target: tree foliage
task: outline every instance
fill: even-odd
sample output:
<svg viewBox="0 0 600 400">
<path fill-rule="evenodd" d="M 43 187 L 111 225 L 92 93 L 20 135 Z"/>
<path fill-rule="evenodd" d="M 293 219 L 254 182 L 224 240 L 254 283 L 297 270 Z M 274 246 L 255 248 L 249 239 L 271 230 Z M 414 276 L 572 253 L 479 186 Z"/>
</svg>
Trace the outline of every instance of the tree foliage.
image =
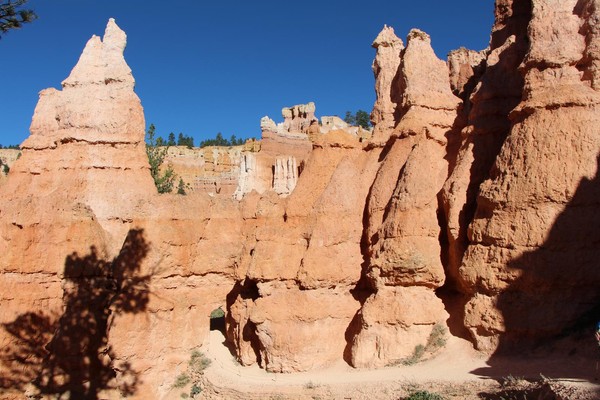
<svg viewBox="0 0 600 400">
<path fill-rule="evenodd" d="M 241 138 L 238 139 L 235 134 L 231 135 L 229 140 L 224 138 L 221 132 L 217 132 L 215 139 L 208 139 L 200 142 L 200 147 L 215 146 L 234 146 L 243 145 L 246 141 L 245 139 Z"/>
<path fill-rule="evenodd" d="M 167 146 L 176 146 L 175 135 L 173 132 L 171 132 L 168 137 Z"/>
<path fill-rule="evenodd" d="M 146 150 L 150 166 L 150 171 L 156 187 L 159 193 L 168 193 L 172 192 L 176 178 L 176 176 L 171 165 L 167 165 L 166 168 L 161 168 L 168 150 L 168 146 L 158 146 L 155 139 L 155 127 L 152 123 L 148 129 L 147 135 Z"/>
<path fill-rule="evenodd" d="M 190 148 L 194 147 L 194 141 L 193 137 L 185 135 L 184 134 L 180 132 L 178 136 L 177 145 L 180 146 L 186 146 Z M 171 140 L 171 134 L 169 137 L 169 143 Z"/>
<path fill-rule="evenodd" d="M 359 126 L 365 129 L 369 129 L 371 127 L 370 116 L 366 111 L 362 110 L 358 110 L 354 114 L 350 111 L 346 112 L 344 119 L 345 122 L 352 126 Z"/>
<path fill-rule="evenodd" d="M 178 184 L 177 194 L 181 195 L 185 195 L 187 194 L 186 189 L 186 185 L 183 180 L 181 177 Z"/>
<path fill-rule="evenodd" d="M 21 28 L 23 24 L 31 22 L 37 18 L 37 15 L 31 9 L 24 9 L 20 8 L 29 0 L 2 0 L 0 3 L 0 38 L 10 30 Z"/>
</svg>

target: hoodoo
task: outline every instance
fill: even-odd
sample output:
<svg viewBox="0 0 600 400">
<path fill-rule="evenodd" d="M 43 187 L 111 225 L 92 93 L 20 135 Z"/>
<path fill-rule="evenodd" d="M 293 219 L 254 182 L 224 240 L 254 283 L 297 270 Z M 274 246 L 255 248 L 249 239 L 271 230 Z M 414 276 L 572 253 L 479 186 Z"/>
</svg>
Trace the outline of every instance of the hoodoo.
<svg viewBox="0 0 600 400">
<path fill-rule="evenodd" d="M 317 120 L 315 103 L 284 107 L 280 124 L 265 116 L 260 122 L 261 140 L 230 148 L 176 150 L 170 154 L 176 166 L 197 181 L 189 196 L 159 195 L 151 178 L 144 140 L 145 122 L 141 102 L 135 93 L 133 76 L 123 57 L 127 37 L 111 18 L 103 38 L 92 36 L 61 90 L 43 89 L 33 116 L 30 136 L 22 145 L 22 156 L 11 165 L 9 176 L 0 182 L 0 382 L 10 399 L 22 394 L 87 398 L 116 395 L 144 398 L 168 398 L 176 376 L 186 368 L 190 355 L 208 343 L 211 310 L 224 310 L 226 341 L 238 362 L 276 372 L 312 371 L 342 362 L 361 368 L 377 368 L 405 361 L 421 347 L 428 358 L 449 350 L 430 345 L 434 336 L 462 336 L 493 365 L 498 355 L 546 349 L 561 339 L 566 352 L 573 350 L 563 340 L 577 340 L 600 316 L 600 248 L 600 183 L 598 175 L 600 110 L 597 0 L 498 0 L 489 48 L 482 51 L 462 49 L 451 52 L 447 63 L 434 55 L 429 34 L 413 28 L 404 42 L 386 25 L 373 43 L 376 99 L 371 117 L 373 132 L 349 126 L 335 116 Z M 591 343 L 574 342 L 585 350 Z"/>
</svg>

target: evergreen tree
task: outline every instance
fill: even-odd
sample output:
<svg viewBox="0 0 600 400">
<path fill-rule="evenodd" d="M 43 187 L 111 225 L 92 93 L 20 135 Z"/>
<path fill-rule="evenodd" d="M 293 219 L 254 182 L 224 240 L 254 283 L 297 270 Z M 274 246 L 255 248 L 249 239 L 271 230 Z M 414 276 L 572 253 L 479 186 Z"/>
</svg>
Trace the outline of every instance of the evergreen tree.
<svg viewBox="0 0 600 400">
<path fill-rule="evenodd" d="M 370 116 L 366 111 L 362 110 L 358 110 L 355 115 L 355 119 L 356 125 L 361 127 L 365 129 L 369 129 L 371 125 L 370 120 Z"/>
<path fill-rule="evenodd" d="M 187 194 L 185 190 L 185 184 L 182 178 L 179 179 L 177 194 L 181 195 L 185 195 Z"/>
<path fill-rule="evenodd" d="M 175 136 L 173 132 L 171 132 L 168 137 L 167 146 L 174 146 L 176 145 Z"/>
<path fill-rule="evenodd" d="M 164 147 L 158 147 L 155 142 L 154 135 L 155 137 L 155 127 L 152 123 L 148 128 L 147 137 L 146 150 L 150 166 L 150 171 L 157 189 L 159 193 L 170 193 L 173 189 L 174 183 L 176 176 L 171 165 L 169 165 L 161 171 L 161 167 L 168 150 L 168 146 Z"/>
<path fill-rule="evenodd" d="M 350 111 L 346 111 L 346 113 L 344 119 L 344 120 L 348 125 L 353 126 L 356 124 L 356 120 L 354 116 Z"/>
<path fill-rule="evenodd" d="M 353 126 L 359 126 L 365 129 L 369 129 L 371 126 L 370 119 L 370 115 L 366 111 L 362 110 L 358 110 L 355 114 L 347 110 L 345 115 L 344 120 L 348 125 Z"/>
<path fill-rule="evenodd" d="M 37 18 L 37 15 L 31 9 L 19 9 L 29 0 L 2 0 L 0 3 L 0 38 L 10 30 L 21 28 L 23 24 L 31 22 Z"/>
</svg>

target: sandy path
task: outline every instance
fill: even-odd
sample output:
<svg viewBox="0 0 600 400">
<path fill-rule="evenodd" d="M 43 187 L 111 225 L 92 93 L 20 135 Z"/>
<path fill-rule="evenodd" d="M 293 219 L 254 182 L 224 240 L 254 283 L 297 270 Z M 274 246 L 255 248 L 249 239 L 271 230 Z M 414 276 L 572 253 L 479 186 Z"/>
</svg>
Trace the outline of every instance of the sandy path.
<svg viewBox="0 0 600 400">
<path fill-rule="evenodd" d="M 325 369 L 315 371 L 284 374 L 269 373 L 255 365 L 248 367 L 241 366 L 234 359 L 227 348 L 223 345 L 224 337 L 220 331 L 211 331 L 208 345 L 204 346 L 206 355 L 212 360 L 212 365 L 206 372 L 206 377 L 212 381 L 217 380 L 221 385 L 228 386 L 248 385 L 273 386 L 305 385 L 309 382 L 318 385 L 405 380 L 417 382 L 428 381 L 462 382 L 482 379 L 469 371 L 487 367 L 486 361 L 473 351 L 469 343 L 461 339 L 451 337 L 443 353 L 434 359 L 425 361 L 413 366 L 388 367 L 374 370 L 364 370 L 352 368 L 342 361 L 335 365 Z"/>
<path fill-rule="evenodd" d="M 406 393 L 407 387 L 416 387 L 456 393 L 448 398 L 475 399 L 479 391 L 498 386 L 497 380 L 510 375 L 534 380 L 540 378 L 540 371 L 544 371 L 544 375 L 584 390 L 600 393 L 600 387 L 589 380 L 569 378 L 567 371 L 579 370 L 589 367 L 590 359 L 556 360 L 541 359 L 535 360 L 506 360 L 506 366 L 496 364 L 493 369 L 487 362 L 487 358 L 473 350 L 470 342 L 454 337 L 450 337 L 446 346 L 434 359 L 426 360 L 412 366 L 389 367 L 372 370 L 353 369 L 342 361 L 326 369 L 300 373 L 280 374 L 270 373 L 256 366 L 244 367 L 238 364 L 225 345 L 223 333 L 211 330 L 208 342 L 203 347 L 204 354 L 212 360 L 212 364 L 205 372 L 204 377 L 222 391 L 215 396 L 206 398 L 235 398 L 231 393 L 260 393 L 264 395 L 252 398 L 273 398 L 270 393 L 292 394 L 281 398 L 308 399 L 318 398 L 353 399 L 388 399 L 393 392 L 398 399 L 398 393 Z M 305 398 L 298 394 L 310 392 Z"/>
</svg>

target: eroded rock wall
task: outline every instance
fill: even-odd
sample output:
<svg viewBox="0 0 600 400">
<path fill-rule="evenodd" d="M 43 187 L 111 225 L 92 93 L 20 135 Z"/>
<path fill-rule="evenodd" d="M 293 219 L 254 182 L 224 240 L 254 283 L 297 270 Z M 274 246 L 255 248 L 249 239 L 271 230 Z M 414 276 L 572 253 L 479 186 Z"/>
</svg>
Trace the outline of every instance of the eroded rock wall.
<svg viewBox="0 0 600 400">
<path fill-rule="evenodd" d="M 465 322 L 479 349 L 505 349 L 515 346 L 528 346 L 533 342 L 551 338 L 586 323 L 600 300 L 597 289 L 600 278 L 597 249 L 598 233 L 592 228 L 595 224 L 598 190 L 597 180 L 600 139 L 597 133 L 598 119 L 598 93 L 594 86 L 596 48 L 594 29 L 585 29 L 593 23 L 595 2 L 535 0 L 530 4 L 531 19 L 528 26 L 528 50 L 520 66 L 524 81 L 521 101 L 509 115 L 511 128 L 486 180 L 482 183 L 477 200 L 477 209 L 469 231 L 469 244 L 460 268 L 460 275 L 473 294 L 466 308 Z M 513 3 L 513 8 L 526 7 L 525 1 Z"/>
<path fill-rule="evenodd" d="M 444 284 L 445 276 L 440 253 L 438 210 L 438 195 L 448 175 L 448 163 L 446 159 L 446 146 L 449 136 L 458 135 L 453 127 L 460 101 L 450 90 L 447 64 L 435 56 L 428 34 L 414 29 L 408 35 L 406 48 L 398 55 L 397 87 L 389 87 L 389 91 L 398 93 L 402 101 L 397 105 L 399 121 L 391 132 L 391 136 L 368 199 L 366 237 L 365 243 L 368 247 L 365 272 L 374 293 L 368 297 L 358 315 L 360 328 L 352 342 L 352 364 L 361 367 L 384 366 L 410 356 L 418 344 L 425 344 L 433 327 L 447 318 L 442 302 L 433 291 Z M 420 313 L 409 312 L 410 304 L 419 304 Z M 393 75 L 388 71 L 381 70 L 380 75 Z M 397 64 L 389 62 L 391 69 Z M 388 27 L 381 34 L 389 33 Z"/>
<path fill-rule="evenodd" d="M 197 192 L 187 196 L 157 195 L 144 151 L 144 117 L 130 71 L 122 56 L 126 35 L 110 20 L 103 40 L 92 38 L 62 89 L 42 91 L 22 157 L 14 163 L 7 181 L 0 189 L 0 301 L 1 373 L 13 390 L 20 391 L 108 395 L 115 391 L 139 398 L 165 398 L 192 351 L 208 338 L 210 312 L 219 306 L 227 312 L 227 337 L 243 365 L 255 364 L 274 372 L 302 371 L 323 367 L 344 359 L 356 367 L 379 367 L 406 358 L 449 318 L 439 288 L 460 293 L 466 299 L 457 313 L 476 347 L 487 352 L 547 339 L 586 323 L 597 311 L 599 280 L 596 220 L 598 214 L 598 95 L 597 2 L 590 0 L 498 0 L 490 47 L 481 53 L 462 49 L 452 53 L 447 64 L 435 56 L 428 34 L 413 29 L 404 44 L 387 26 L 374 42 L 377 99 L 372 116 L 375 127 L 372 140 L 354 134 L 333 118 L 324 133 L 315 124 L 314 105 L 284 109 L 284 122 L 278 126 L 268 118 L 262 120 L 263 137 L 260 152 L 239 153 L 239 200 Z M 238 162 L 235 155 L 216 152 L 211 173 L 218 174 Z"/>
</svg>

